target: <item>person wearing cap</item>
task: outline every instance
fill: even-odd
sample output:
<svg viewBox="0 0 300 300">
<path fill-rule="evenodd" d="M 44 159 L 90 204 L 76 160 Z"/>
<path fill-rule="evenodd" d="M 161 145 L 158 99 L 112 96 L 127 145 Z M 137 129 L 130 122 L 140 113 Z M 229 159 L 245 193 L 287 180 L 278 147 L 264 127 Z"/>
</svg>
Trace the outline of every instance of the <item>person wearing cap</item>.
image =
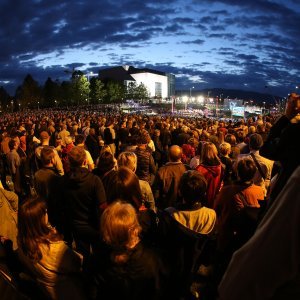
<svg viewBox="0 0 300 300">
<path fill-rule="evenodd" d="M 37 147 L 35 151 L 35 155 L 39 163 L 41 156 L 41 150 L 45 147 L 50 147 L 49 144 L 50 137 L 47 131 L 42 131 L 40 134 L 41 145 Z M 63 167 L 62 162 L 56 150 L 54 148 L 54 155 L 53 164 L 55 168 L 61 176 L 64 175 L 64 171 Z"/>
</svg>

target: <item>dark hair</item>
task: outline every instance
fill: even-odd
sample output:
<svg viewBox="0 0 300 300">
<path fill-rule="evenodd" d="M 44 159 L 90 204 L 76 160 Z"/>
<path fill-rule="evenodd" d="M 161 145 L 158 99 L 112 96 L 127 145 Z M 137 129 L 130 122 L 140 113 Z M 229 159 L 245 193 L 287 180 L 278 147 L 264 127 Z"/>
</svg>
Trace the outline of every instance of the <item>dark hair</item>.
<svg viewBox="0 0 300 300">
<path fill-rule="evenodd" d="M 13 150 L 16 144 L 16 141 L 12 139 L 8 142 L 8 146 L 10 150 Z"/>
<path fill-rule="evenodd" d="M 44 166 L 49 164 L 54 157 L 55 155 L 53 149 L 49 147 L 43 147 L 41 151 L 41 159 L 42 163 Z"/>
<path fill-rule="evenodd" d="M 107 193 L 107 201 L 110 203 L 117 199 L 121 199 L 126 202 L 132 204 L 138 211 L 143 202 L 143 198 L 139 183 L 139 179 L 138 178 L 133 171 L 126 167 L 120 167 L 111 178 L 110 183 L 111 189 Z"/>
<path fill-rule="evenodd" d="M 227 142 L 232 146 L 236 145 L 236 136 L 233 134 L 227 134 L 225 137 L 225 141 Z"/>
<path fill-rule="evenodd" d="M 263 140 L 260 134 L 255 133 L 250 136 L 249 145 L 249 147 L 254 150 L 258 150 L 262 147 L 263 143 Z"/>
<path fill-rule="evenodd" d="M 237 132 L 237 139 L 239 143 L 245 142 L 244 141 L 246 136 L 243 130 L 241 130 Z"/>
<path fill-rule="evenodd" d="M 18 213 L 18 245 L 26 256 L 35 261 L 39 261 L 42 257 L 42 253 L 39 247 L 42 244 L 49 246 L 51 240 L 54 241 L 60 240 L 60 237 L 53 228 L 46 223 L 46 216 L 47 210 L 46 203 L 39 197 L 34 197 L 32 198 L 28 198 L 20 207 Z"/>
<path fill-rule="evenodd" d="M 107 172 L 113 169 L 115 165 L 115 162 L 114 157 L 112 153 L 107 151 L 105 151 L 101 153 L 98 160 L 97 168 L 100 175 L 100 177 L 104 175 Z"/>
<path fill-rule="evenodd" d="M 137 141 L 137 143 L 138 145 L 147 144 L 149 143 L 151 139 L 148 133 L 144 131 L 138 136 Z"/>
<path fill-rule="evenodd" d="M 188 205 L 192 205 L 204 199 L 207 187 L 207 182 L 204 176 L 199 172 L 195 170 L 190 170 L 185 172 L 182 176 L 180 180 L 179 186 L 179 190 L 184 200 Z"/>
<path fill-rule="evenodd" d="M 72 168 L 81 167 L 86 158 L 86 154 L 85 150 L 81 147 L 76 146 L 71 149 L 72 150 L 68 153 L 68 157 L 71 169 Z"/>
<path fill-rule="evenodd" d="M 84 136 L 85 135 L 79 134 L 75 136 L 75 143 L 76 145 L 81 144 L 83 143 L 85 139 Z"/>
<path fill-rule="evenodd" d="M 251 181 L 253 178 L 257 170 L 257 168 L 253 160 L 252 159 L 244 158 L 239 161 L 237 167 L 237 172 L 241 182 Z"/>
</svg>

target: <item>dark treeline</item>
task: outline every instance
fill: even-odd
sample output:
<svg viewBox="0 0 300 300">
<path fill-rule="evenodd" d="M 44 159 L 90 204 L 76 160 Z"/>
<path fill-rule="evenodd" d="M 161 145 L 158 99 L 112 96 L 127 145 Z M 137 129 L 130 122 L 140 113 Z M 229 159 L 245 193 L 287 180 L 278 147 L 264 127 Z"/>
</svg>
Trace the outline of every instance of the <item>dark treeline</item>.
<svg viewBox="0 0 300 300">
<path fill-rule="evenodd" d="M 119 82 L 111 81 L 101 81 L 98 77 L 88 78 L 80 71 L 74 71 L 69 81 L 64 81 L 54 80 L 49 77 L 45 82 L 44 85 L 39 85 L 37 81 L 29 74 L 25 77 L 22 84 L 17 88 L 13 97 L 9 95 L 3 87 L 0 87 L 0 96 L 1 110 L 8 111 L 13 111 L 25 109 L 39 108 L 58 107 L 65 106 L 110 103 L 120 103 L 128 99 L 136 99 L 141 100 L 149 98 L 149 94 L 147 89 L 144 84 L 130 83 L 127 87 Z"/>
</svg>

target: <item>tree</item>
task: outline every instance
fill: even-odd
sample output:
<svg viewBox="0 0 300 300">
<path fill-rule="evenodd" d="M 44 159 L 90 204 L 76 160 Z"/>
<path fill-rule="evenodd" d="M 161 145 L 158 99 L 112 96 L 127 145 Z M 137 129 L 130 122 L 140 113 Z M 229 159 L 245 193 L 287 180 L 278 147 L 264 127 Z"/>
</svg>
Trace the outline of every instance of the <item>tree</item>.
<svg viewBox="0 0 300 300">
<path fill-rule="evenodd" d="M 60 88 L 61 91 L 58 100 L 62 105 L 70 105 L 72 102 L 72 85 L 70 81 L 63 81 Z"/>
<path fill-rule="evenodd" d="M 146 86 L 142 83 L 141 83 L 136 87 L 136 91 L 135 93 L 136 99 L 144 101 L 142 100 L 147 99 L 149 98 L 149 92 Z"/>
<path fill-rule="evenodd" d="M 107 94 L 104 83 L 99 79 L 97 78 L 92 78 L 90 81 L 90 95 L 91 103 L 95 104 L 102 103 L 104 100 Z"/>
<path fill-rule="evenodd" d="M 136 95 L 137 83 L 135 82 L 131 82 L 127 85 L 126 90 L 126 99 L 136 99 Z"/>
<path fill-rule="evenodd" d="M 50 78 L 48 78 L 45 83 L 43 89 L 44 106 L 49 107 L 55 106 L 57 102 L 60 98 L 61 97 L 60 94 L 61 94 L 60 89 L 60 85 L 58 81 L 55 81 L 55 82 Z"/>
<path fill-rule="evenodd" d="M 71 104 L 78 104 L 76 105 L 83 104 L 87 104 L 89 100 L 90 88 L 90 84 L 87 79 L 84 75 L 74 75 L 76 76 L 72 76 L 71 86 L 72 96 L 72 100 Z"/>
<path fill-rule="evenodd" d="M 1 86 L 0 89 L 0 107 L 2 111 L 3 109 L 7 108 L 7 105 L 9 105 L 9 99 L 10 97 L 6 90 Z"/>
<path fill-rule="evenodd" d="M 107 92 L 108 96 L 107 99 L 109 103 L 119 103 L 123 101 L 125 94 L 125 86 L 117 82 L 111 81 L 107 83 Z"/>
<path fill-rule="evenodd" d="M 30 106 L 34 107 L 38 107 L 42 100 L 41 94 L 41 90 L 38 84 L 32 77 L 29 73 L 25 78 L 21 86 L 17 89 L 16 94 L 16 98 L 19 100 L 22 107 L 26 107 Z"/>
<path fill-rule="evenodd" d="M 149 97 L 149 92 L 146 86 L 142 83 L 141 82 L 138 86 L 136 82 L 130 82 L 127 87 L 126 90 L 126 99 L 142 100 L 150 98 Z"/>
</svg>

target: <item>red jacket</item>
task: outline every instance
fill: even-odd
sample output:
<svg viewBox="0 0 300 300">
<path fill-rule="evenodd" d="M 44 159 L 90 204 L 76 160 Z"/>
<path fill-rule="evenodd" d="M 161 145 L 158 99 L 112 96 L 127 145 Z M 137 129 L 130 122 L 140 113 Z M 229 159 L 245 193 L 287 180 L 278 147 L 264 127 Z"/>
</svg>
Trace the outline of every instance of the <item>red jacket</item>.
<svg viewBox="0 0 300 300">
<path fill-rule="evenodd" d="M 212 208 L 214 207 L 214 200 L 217 194 L 220 190 L 223 184 L 223 169 L 221 164 L 214 166 L 209 166 L 202 164 L 201 164 L 195 169 L 198 171 L 206 178 L 207 182 L 207 190 L 206 194 L 207 198 L 207 207 Z"/>
</svg>

